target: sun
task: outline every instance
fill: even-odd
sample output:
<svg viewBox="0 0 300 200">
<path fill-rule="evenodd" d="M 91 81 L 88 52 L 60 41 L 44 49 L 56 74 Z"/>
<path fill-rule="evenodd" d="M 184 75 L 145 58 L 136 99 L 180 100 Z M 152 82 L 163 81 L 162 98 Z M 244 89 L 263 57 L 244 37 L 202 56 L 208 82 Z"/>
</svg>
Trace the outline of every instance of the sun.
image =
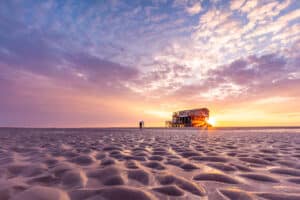
<svg viewBox="0 0 300 200">
<path fill-rule="evenodd" d="M 208 121 L 207 119 L 207 123 L 208 123 L 213 126 L 217 125 L 216 124 L 216 119 L 213 117 L 209 117 Z"/>
</svg>

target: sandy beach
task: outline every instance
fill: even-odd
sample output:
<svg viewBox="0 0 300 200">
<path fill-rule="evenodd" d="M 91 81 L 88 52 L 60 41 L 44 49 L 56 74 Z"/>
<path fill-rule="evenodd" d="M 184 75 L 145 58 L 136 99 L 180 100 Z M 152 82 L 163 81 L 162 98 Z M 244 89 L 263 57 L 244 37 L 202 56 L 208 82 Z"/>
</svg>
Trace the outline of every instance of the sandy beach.
<svg viewBox="0 0 300 200">
<path fill-rule="evenodd" d="M 261 130 L 232 130 L 204 131 L 188 129 L 146 129 L 142 130 L 134 129 L 0 129 L 0 200 L 126 200 L 138 200 L 173 199 L 177 200 L 190 199 L 236 200 L 241 199 L 300 200 L 300 129 L 278 130 L 267 129 Z"/>
</svg>

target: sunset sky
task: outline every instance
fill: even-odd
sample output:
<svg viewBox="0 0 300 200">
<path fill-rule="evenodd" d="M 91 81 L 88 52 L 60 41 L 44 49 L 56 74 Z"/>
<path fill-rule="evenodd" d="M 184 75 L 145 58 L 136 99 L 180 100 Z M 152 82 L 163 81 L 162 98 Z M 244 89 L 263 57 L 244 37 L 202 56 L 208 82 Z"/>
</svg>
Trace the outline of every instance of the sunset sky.
<svg viewBox="0 0 300 200">
<path fill-rule="evenodd" d="M 165 121 L 170 119 L 173 111 L 184 109 L 205 107 L 209 108 L 217 126 L 291 126 L 300 125 L 300 0 L 240 0 L 236 1 L 220 0 L 147 0 L 58 1 L 0 0 L 0 126 L 53 127 L 92 127 L 137 126 L 138 120 L 144 119 L 146 126 L 163 126 Z"/>
</svg>

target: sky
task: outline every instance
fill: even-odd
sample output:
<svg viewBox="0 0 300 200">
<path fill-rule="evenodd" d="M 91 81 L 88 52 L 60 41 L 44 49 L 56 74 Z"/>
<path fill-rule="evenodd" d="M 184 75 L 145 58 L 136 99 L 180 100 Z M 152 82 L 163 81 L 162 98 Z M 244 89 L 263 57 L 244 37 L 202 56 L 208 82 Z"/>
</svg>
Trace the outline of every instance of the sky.
<svg viewBox="0 0 300 200">
<path fill-rule="evenodd" d="M 0 126 L 19 127 L 92 127 L 137 126 L 139 120 L 145 120 L 145 126 L 163 126 L 166 120 L 170 120 L 173 111 L 185 109 L 207 107 L 210 111 L 210 116 L 215 119 L 217 126 L 296 126 L 300 124 L 300 0 L 239 0 L 235 1 L 223 0 L 126 0 L 72 1 L 0 0 Z"/>
</svg>

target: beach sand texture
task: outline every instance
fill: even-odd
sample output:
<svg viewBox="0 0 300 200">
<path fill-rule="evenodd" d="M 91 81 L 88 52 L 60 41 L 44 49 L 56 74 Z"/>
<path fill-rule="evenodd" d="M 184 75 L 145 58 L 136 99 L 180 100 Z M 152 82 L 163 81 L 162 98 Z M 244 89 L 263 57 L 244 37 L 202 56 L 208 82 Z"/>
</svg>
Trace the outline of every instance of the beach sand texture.
<svg viewBox="0 0 300 200">
<path fill-rule="evenodd" d="M 300 133 L 294 133 L 292 129 L 288 132 L 251 130 L 229 131 L 205 131 L 186 129 L 146 129 L 142 130 L 134 129 L 0 129 L 0 200 L 135 200 L 173 199 L 178 200 L 196 199 L 231 200 L 265 199 L 274 200 L 300 200 Z"/>
</svg>

